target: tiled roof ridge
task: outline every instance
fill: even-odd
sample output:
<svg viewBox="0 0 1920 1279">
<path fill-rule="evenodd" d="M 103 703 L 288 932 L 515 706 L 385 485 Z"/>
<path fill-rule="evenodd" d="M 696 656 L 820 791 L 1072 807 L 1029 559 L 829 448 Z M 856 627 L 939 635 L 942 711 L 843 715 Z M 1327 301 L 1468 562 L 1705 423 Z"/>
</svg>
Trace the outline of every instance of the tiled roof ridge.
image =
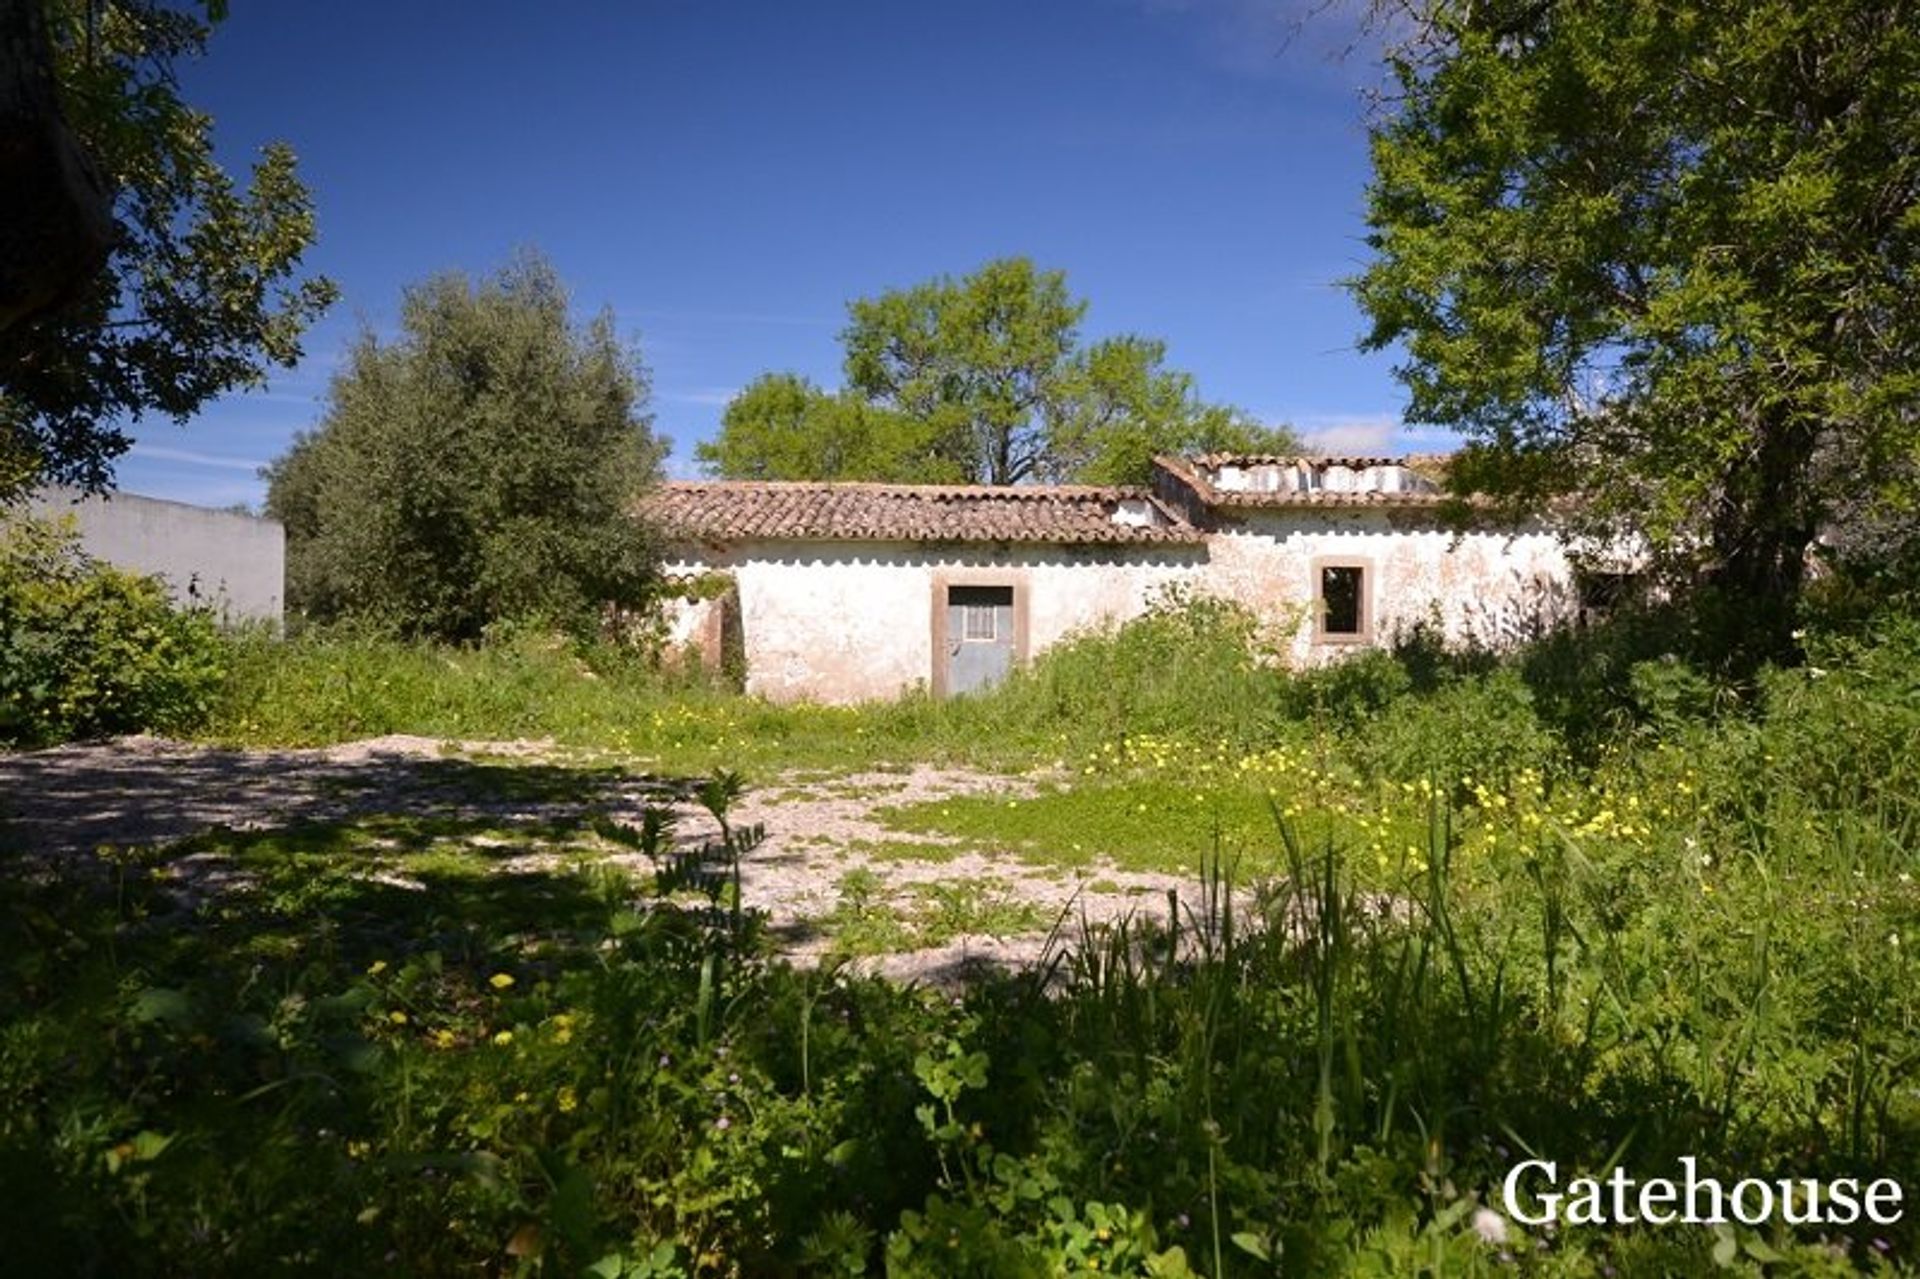
<svg viewBox="0 0 1920 1279">
<path fill-rule="evenodd" d="M 1200 542 L 1205 535 L 1146 488 L 1131 486 L 993 486 L 915 485 L 878 482 L 720 480 L 664 482 L 642 498 L 640 505 L 674 535 L 695 540 L 744 539 L 987 541 L 1072 544 Z M 1115 518 L 1121 505 L 1140 502 L 1149 510 L 1145 523 Z"/>
<path fill-rule="evenodd" d="M 1165 455 L 1154 459 L 1153 486 L 908 484 L 885 481 L 683 480 L 658 484 L 640 503 L 673 535 L 694 540 L 723 541 L 743 539 L 981 541 L 1069 544 L 1203 542 L 1216 511 L 1251 508 L 1305 508 L 1430 507 L 1445 501 L 1443 494 L 1423 491 L 1245 490 L 1220 488 L 1211 481 L 1215 468 L 1226 465 L 1411 465 L 1411 460 L 1346 458 L 1284 458 L 1277 455 L 1212 453 L 1193 458 Z M 1144 504 L 1144 520 L 1120 515 L 1123 504 Z"/>
<path fill-rule="evenodd" d="M 657 488 L 686 491 L 789 492 L 859 492 L 935 499 L 993 497 L 1020 500 L 1051 501 L 1074 499 L 1136 500 L 1152 498 L 1152 490 L 1146 486 L 1128 485 L 1110 486 L 1050 484 L 995 485 L 902 483 L 881 481 L 812 480 L 808 481 L 708 479 L 663 481 Z"/>
</svg>

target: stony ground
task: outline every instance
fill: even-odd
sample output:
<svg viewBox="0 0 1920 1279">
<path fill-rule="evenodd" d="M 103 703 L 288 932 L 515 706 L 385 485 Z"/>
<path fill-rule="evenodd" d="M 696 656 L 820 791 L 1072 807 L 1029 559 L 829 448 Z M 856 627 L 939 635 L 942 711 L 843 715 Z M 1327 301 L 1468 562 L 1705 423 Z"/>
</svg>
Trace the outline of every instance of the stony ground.
<svg viewBox="0 0 1920 1279">
<path fill-rule="evenodd" d="M 389 736 L 318 750 L 226 750 L 147 737 L 0 756 L 0 845 L 50 871 L 98 865 L 97 849 L 158 847 L 214 830 L 255 831 L 376 816 L 480 819 L 508 830 L 600 815 L 632 823 L 647 805 L 669 805 L 680 817 L 677 838 L 692 844 L 715 834 L 715 824 L 693 798 L 699 779 L 653 776 L 607 760 L 575 757 L 544 742 L 450 742 Z M 745 904 L 767 913 L 772 933 L 789 956 L 808 963 L 844 947 L 848 914 L 904 921 L 897 952 L 865 955 L 859 963 L 903 979 L 946 980 L 976 965 L 1022 965 L 1039 958 L 1056 923 L 1068 931 L 1131 912 L 1165 915 L 1169 889 L 1188 894 L 1193 887 L 1171 877 L 1124 872 L 1100 861 L 1071 871 L 1034 865 L 1005 850 L 971 847 L 888 829 L 875 815 L 880 808 L 961 795 L 1032 793 L 1033 780 L 924 766 L 899 771 L 773 778 L 749 791 L 732 815 L 735 824 L 763 826 L 766 838 L 742 868 Z M 236 886 L 217 854 L 185 859 L 184 892 L 232 891 Z M 949 917 L 974 931 L 943 930 L 939 945 L 914 948 L 929 901 L 963 907 Z M 536 850 L 498 862 L 503 872 L 556 856 Z M 611 860 L 638 860 L 638 855 L 608 844 L 600 851 Z"/>
</svg>

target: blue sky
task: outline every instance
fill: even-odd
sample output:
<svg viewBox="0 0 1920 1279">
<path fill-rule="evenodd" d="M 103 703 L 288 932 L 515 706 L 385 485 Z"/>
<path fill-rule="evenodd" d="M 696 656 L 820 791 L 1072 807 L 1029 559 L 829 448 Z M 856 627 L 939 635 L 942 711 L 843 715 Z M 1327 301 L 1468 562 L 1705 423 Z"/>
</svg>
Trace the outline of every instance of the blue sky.
<svg viewBox="0 0 1920 1279">
<path fill-rule="evenodd" d="M 322 416 L 327 381 L 360 326 L 391 334 L 403 285 L 445 269 L 485 274 L 528 245 L 553 258 L 584 315 L 609 306 L 653 374 L 655 427 L 674 442 L 673 473 L 693 475 L 692 446 L 715 431 L 726 398 L 761 371 L 791 369 L 836 386 L 845 302 L 1015 253 L 1061 270 L 1089 305 L 1087 335 L 1135 331 L 1168 340 L 1171 363 L 1196 375 L 1202 394 L 1295 425 L 1335 451 L 1426 449 L 1435 441 L 1400 431 L 1391 357 L 1355 351 L 1362 318 L 1336 282 L 1361 264 L 1366 153 L 1361 87 L 1379 74 L 1368 57 L 1334 58 L 1357 34 L 1339 9 L 1299 24 L 1300 0 L 818 0 L 400 4 L 240 0 L 203 59 L 182 70 L 185 95 L 213 114 L 221 158 L 237 169 L 267 140 L 290 141 L 317 202 L 320 238 L 306 261 L 342 286 L 342 302 L 308 335 L 306 360 L 261 391 L 225 398 L 185 426 L 146 420 L 119 472 L 124 490 L 211 504 L 257 503 L 264 490 L 254 470 Z"/>
</svg>

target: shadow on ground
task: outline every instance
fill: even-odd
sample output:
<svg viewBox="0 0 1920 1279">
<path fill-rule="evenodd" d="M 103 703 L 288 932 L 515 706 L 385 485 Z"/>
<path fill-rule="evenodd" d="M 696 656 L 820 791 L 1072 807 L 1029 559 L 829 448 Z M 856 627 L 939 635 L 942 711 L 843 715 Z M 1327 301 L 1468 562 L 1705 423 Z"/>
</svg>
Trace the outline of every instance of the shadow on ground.
<svg viewBox="0 0 1920 1279">
<path fill-rule="evenodd" d="M 320 751 L 243 752 L 134 739 L 0 756 L 0 850 L 37 859 L 91 855 L 102 847 L 145 847 L 184 839 L 212 830 L 249 831 L 339 822 L 370 814 L 518 824 L 636 810 L 649 803 L 690 800 L 702 779 L 657 777 L 604 767 L 578 768 L 520 760 L 489 762 L 427 754 L 417 745 L 387 750 L 374 746 Z"/>
</svg>

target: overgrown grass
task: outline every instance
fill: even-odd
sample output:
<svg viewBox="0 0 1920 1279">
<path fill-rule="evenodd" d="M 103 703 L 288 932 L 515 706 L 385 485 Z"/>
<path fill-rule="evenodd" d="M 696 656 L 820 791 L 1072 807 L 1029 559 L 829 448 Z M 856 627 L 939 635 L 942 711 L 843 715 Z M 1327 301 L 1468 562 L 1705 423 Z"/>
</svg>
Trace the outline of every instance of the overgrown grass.
<svg viewBox="0 0 1920 1279">
<path fill-rule="evenodd" d="M 892 1272 L 913 1275 L 1272 1273 L 1312 1275 L 1710 1273 L 1719 1238 L 1706 1229 L 1507 1231 L 1496 1247 L 1471 1225 L 1521 1151 L 1594 1173 L 1616 1160 L 1654 1176 L 1688 1153 L 1722 1175 L 1920 1177 L 1920 1107 L 1904 1065 L 1920 1054 L 1920 990 L 1903 939 L 1920 933 L 1910 822 L 1899 807 L 1828 809 L 1832 778 L 1793 726 L 1757 745 L 1775 758 L 1765 804 L 1734 766 L 1756 747 L 1722 732 L 1638 751 L 1576 794 L 1475 780 L 1459 808 L 1442 785 L 1399 783 L 1339 818 L 1282 819 L 1263 846 L 1272 875 L 1259 912 L 1230 914 L 1224 880 L 1202 876 L 1169 935 L 1135 921 L 1071 944 L 1039 974 L 973 986 L 963 999 L 766 966 L 637 879 L 576 859 L 503 875 L 497 863 L 529 847 L 577 848 L 602 836 L 586 826 L 489 831 L 434 817 L 207 836 L 156 854 L 113 857 L 103 880 L 0 880 L 9 982 L 0 991 L 0 1083 L 13 1101 L 0 1121 L 1 1221 L 24 1273 L 96 1268 L 129 1275 L 514 1269 L 665 1275 Z M 987 884 L 939 887 L 899 905 L 850 880 L 844 950 L 993 929 L 1008 903 Z M 1732 1238 L 1749 1272 L 1832 1273 L 1908 1256 L 1905 1227 L 1846 1232 L 1743 1231 Z M 1902 727 L 1863 686 L 1805 681 L 1837 704 L 1798 707 L 1803 723 L 1840 714 L 1872 749 Z M 212 857 L 250 877 L 249 890 L 177 897 L 182 876 Z"/>
<path fill-rule="evenodd" d="M 634 654 L 532 637 L 467 649 L 331 633 L 278 642 L 257 638 L 240 641 L 226 690 L 202 734 L 213 741 L 239 745 L 312 746 L 394 733 L 468 740 L 550 739 L 558 745 L 650 763 L 664 771 L 683 772 L 733 766 L 764 774 L 786 770 L 832 773 L 919 758 L 941 758 L 1012 767 L 1032 759 L 1034 739 L 986 733 L 984 708 L 962 703 L 940 705 L 920 696 L 861 708 L 775 704 L 739 695 L 705 679 L 669 677 Z"/>
<path fill-rule="evenodd" d="M 867 867 L 846 871 L 837 883 L 835 908 L 811 923 L 829 938 L 829 953 L 836 956 L 863 957 L 938 947 L 965 936 L 1003 938 L 1044 931 L 1053 921 L 1041 908 L 1008 892 L 1006 884 L 992 881 L 918 882 L 908 886 L 903 895 L 890 894 L 882 877 Z"/>
<path fill-rule="evenodd" d="M 537 647 L 458 654 L 369 647 L 312 727 L 299 723 L 299 691 L 328 687 L 326 645 L 297 646 L 245 673 L 263 701 L 229 706 L 236 735 L 298 741 L 379 731 L 538 736 L 706 768 L 717 755 L 830 769 L 941 753 L 1045 770 L 1037 796 L 896 806 L 894 824 L 1057 862 L 1101 849 L 1136 867 L 1202 868 L 1168 932 L 1137 919 L 1071 942 L 1038 971 L 946 994 L 767 964 L 730 916 L 726 875 L 702 878 L 662 855 L 660 879 L 591 865 L 592 840 L 661 852 L 660 833 L 534 827 L 488 845 L 434 818 L 210 837 L 173 849 L 115 854 L 96 875 L 0 875 L 0 1231 L 22 1273 L 592 1273 L 610 1275 L 1535 1275 L 1544 1276 L 1915 1274 L 1915 1226 L 1529 1229 L 1495 1212 L 1505 1171 L 1534 1154 L 1575 1175 L 1671 1176 L 1682 1154 L 1718 1177 L 1891 1177 L 1920 1188 L 1920 884 L 1920 626 L 1895 618 L 1854 637 L 1809 637 L 1811 664 L 1726 691 L 1676 659 L 1624 662 L 1599 692 L 1546 683 L 1520 659 L 1386 657 L 1293 678 L 1249 658 L 1184 709 L 1162 674 L 1211 652 L 1213 630 L 1177 620 L 1081 641 L 992 697 L 841 712 L 768 708 Z M 990 883 L 940 885 L 920 900 L 882 901 L 872 877 L 842 883 L 843 950 L 1022 923 Z M 210 864 L 244 872 L 246 891 L 179 891 Z M 489 869 L 529 846 L 563 853 L 513 875 Z M 497 674 L 531 710 L 482 687 Z"/>
<path fill-rule="evenodd" d="M 999 768 L 1025 768 L 1134 734 L 1181 734 L 1250 747 L 1272 739 L 1292 716 L 1289 677 L 1264 657 L 1252 618 L 1233 606 L 1210 600 L 1173 601 L 1128 626 L 1091 630 L 1058 646 L 991 694 L 937 702 L 920 693 L 858 707 L 774 704 L 740 696 L 698 677 L 675 677 L 628 653 L 527 636 L 471 649 L 409 643 L 343 632 L 318 632 L 280 643 L 256 637 L 240 644 L 226 692 L 204 732 L 215 740 L 239 744 L 304 746 L 396 733 L 468 739 L 551 738 L 561 745 L 646 759 L 671 772 L 725 765 L 755 769 L 853 769 L 917 759 L 951 760 Z"/>
<path fill-rule="evenodd" d="M 1149 775 L 1048 787 L 1030 799 L 1003 799 L 991 796 L 958 796 L 903 806 L 882 807 L 875 816 L 886 825 L 902 831 L 956 837 L 970 845 L 1009 852 L 1040 864 L 1083 868 L 1109 858 L 1123 869 L 1194 875 L 1216 842 L 1251 873 L 1274 873 L 1279 867 L 1272 812 L 1266 794 L 1252 789 L 1220 790 L 1197 779 Z"/>
</svg>

